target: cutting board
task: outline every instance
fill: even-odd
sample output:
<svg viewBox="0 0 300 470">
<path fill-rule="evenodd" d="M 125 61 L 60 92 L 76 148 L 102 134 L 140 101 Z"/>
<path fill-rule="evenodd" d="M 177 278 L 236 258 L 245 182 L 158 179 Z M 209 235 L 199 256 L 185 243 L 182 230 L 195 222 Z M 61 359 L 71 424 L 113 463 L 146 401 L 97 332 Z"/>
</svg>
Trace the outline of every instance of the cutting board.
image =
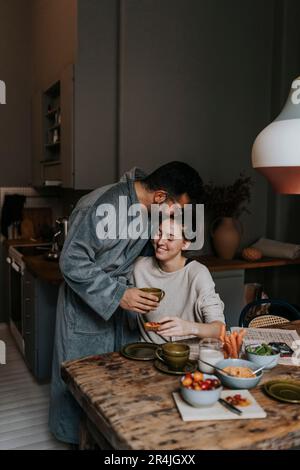
<svg viewBox="0 0 300 470">
<path fill-rule="evenodd" d="M 41 238 L 41 232 L 45 226 L 52 227 L 53 223 L 52 208 L 50 207 L 41 207 L 36 208 L 24 208 L 23 213 L 23 220 L 21 224 L 21 235 L 23 239 L 37 238 L 35 239 Z"/>
<path fill-rule="evenodd" d="M 230 411 L 217 402 L 213 406 L 197 408 L 192 406 L 185 402 L 179 393 L 173 393 L 174 399 L 183 421 L 224 420 L 241 419 L 262 418 L 266 418 L 266 413 L 263 409 L 257 402 L 248 390 L 227 390 L 221 392 L 221 398 L 225 399 L 226 397 L 235 395 L 237 393 L 248 399 L 252 403 L 246 407 L 239 407 L 242 411 L 242 415 L 238 415 Z"/>
</svg>

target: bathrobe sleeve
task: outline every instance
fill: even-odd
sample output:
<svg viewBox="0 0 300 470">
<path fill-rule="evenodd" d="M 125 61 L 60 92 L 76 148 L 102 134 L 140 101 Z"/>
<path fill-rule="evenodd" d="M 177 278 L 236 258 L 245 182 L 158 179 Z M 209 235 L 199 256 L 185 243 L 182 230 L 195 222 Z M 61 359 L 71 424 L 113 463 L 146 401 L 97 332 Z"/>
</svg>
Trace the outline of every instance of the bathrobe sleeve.
<svg viewBox="0 0 300 470">
<path fill-rule="evenodd" d="M 114 257 L 113 252 L 116 247 L 120 250 L 119 244 L 126 243 L 122 240 L 98 239 L 96 229 L 98 218 L 96 214 L 97 207 L 95 205 L 91 207 L 78 210 L 73 216 L 69 233 L 64 245 L 60 261 L 60 268 L 66 282 L 75 293 L 98 314 L 105 320 L 108 320 L 116 310 L 127 288 L 126 283 L 119 282 L 117 277 L 113 277 L 109 272 L 105 272 L 101 266 L 101 257 L 109 251 L 113 262 Z"/>
</svg>

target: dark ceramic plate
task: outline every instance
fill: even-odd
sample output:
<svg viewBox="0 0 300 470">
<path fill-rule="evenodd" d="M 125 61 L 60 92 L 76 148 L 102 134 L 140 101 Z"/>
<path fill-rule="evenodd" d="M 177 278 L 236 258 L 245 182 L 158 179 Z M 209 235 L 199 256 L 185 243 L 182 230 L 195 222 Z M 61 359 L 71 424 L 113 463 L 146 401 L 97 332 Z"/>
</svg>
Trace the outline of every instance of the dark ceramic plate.
<svg viewBox="0 0 300 470">
<path fill-rule="evenodd" d="M 154 360 L 156 356 L 155 352 L 159 345 L 151 343 L 147 343 L 140 342 L 136 343 L 131 343 L 124 346 L 121 351 L 122 355 L 130 359 L 142 361 L 147 361 Z"/>
<path fill-rule="evenodd" d="M 277 399 L 277 400 L 289 403 L 300 403 L 300 382 L 291 380 L 274 380 L 268 382 L 263 385 L 263 387 L 266 393 L 273 398 Z"/>
<path fill-rule="evenodd" d="M 196 361 L 189 360 L 182 370 L 177 370 L 171 369 L 168 365 L 157 359 L 154 363 L 154 366 L 160 371 L 167 374 L 176 375 L 183 375 L 189 372 L 194 372 L 197 368 L 198 365 Z"/>
</svg>

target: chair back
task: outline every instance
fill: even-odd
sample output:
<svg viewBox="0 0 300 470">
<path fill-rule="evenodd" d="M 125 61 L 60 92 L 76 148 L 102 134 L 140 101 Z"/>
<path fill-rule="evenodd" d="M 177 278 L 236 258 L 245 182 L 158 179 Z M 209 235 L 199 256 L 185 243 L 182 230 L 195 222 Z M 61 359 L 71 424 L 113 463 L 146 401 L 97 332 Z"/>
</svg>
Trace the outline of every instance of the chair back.
<svg viewBox="0 0 300 470">
<path fill-rule="evenodd" d="M 244 307 L 240 315 L 239 322 L 239 327 L 244 327 L 267 328 L 274 325 L 296 320 L 300 320 L 300 312 L 296 307 L 283 300 L 277 299 L 259 299 L 248 304 Z"/>
</svg>

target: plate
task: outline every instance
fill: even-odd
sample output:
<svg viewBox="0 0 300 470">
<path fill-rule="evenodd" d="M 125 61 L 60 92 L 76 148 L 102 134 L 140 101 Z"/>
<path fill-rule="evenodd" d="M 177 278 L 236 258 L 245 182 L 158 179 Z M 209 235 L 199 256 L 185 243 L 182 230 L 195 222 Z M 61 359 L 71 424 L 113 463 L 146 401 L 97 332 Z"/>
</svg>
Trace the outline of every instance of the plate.
<svg viewBox="0 0 300 470">
<path fill-rule="evenodd" d="M 140 342 L 136 343 L 131 343 L 124 346 L 121 350 L 122 355 L 130 359 L 142 361 L 147 361 L 154 360 L 156 357 L 155 352 L 159 345 L 152 343 L 147 343 Z"/>
<path fill-rule="evenodd" d="M 176 370 L 169 368 L 169 366 L 161 361 L 157 359 L 154 363 L 154 366 L 160 371 L 167 374 L 176 375 L 183 375 L 189 372 L 193 372 L 197 369 L 198 365 L 197 361 L 195 361 L 189 360 L 182 370 Z"/>
<path fill-rule="evenodd" d="M 289 403 L 300 403 L 300 381 L 286 380 L 274 380 L 268 382 L 263 385 L 263 387 L 266 393 L 273 398 L 277 399 L 277 400 Z"/>
</svg>

